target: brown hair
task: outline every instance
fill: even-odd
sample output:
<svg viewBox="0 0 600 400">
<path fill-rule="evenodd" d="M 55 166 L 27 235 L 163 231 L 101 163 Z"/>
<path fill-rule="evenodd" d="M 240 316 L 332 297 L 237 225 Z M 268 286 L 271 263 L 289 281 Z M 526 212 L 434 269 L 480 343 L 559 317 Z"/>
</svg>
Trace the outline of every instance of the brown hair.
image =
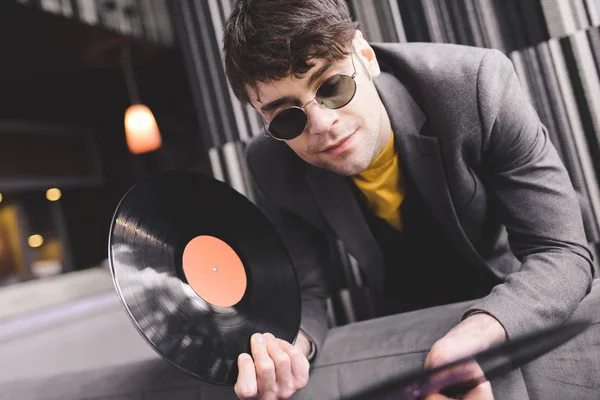
<svg viewBox="0 0 600 400">
<path fill-rule="evenodd" d="M 350 53 L 351 43 L 358 25 L 352 19 L 345 0 L 239 0 L 228 19 L 224 31 L 224 53 L 226 74 L 235 95 L 240 101 L 250 103 L 246 87 L 255 88 L 255 83 L 276 80 L 292 75 L 300 77 L 314 66 L 310 59 L 324 59 L 328 61 L 336 61 L 344 58 Z"/>
</svg>

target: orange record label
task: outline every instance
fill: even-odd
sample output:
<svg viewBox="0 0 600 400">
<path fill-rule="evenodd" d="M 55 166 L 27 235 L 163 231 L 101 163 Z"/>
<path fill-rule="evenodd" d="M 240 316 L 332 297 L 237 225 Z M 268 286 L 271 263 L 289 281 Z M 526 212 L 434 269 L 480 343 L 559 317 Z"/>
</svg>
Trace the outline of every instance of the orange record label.
<svg viewBox="0 0 600 400">
<path fill-rule="evenodd" d="M 234 250 L 222 240 L 212 236 L 202 235 L 194 238 L 185 247 L 182 259 L 184 273 L 188 282 L 193 290 L 205 301 L 215 306 L 222 307 L 229 307 L 238 303 L 244 295 L 247 285 L 247 279 L 242 261 Z"/>
</svg>

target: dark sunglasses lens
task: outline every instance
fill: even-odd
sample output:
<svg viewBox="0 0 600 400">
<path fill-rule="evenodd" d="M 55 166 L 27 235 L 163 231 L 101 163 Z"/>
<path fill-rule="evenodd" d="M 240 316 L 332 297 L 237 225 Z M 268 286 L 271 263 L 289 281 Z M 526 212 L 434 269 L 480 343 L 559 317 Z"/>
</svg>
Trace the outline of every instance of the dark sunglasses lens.
<svg viewBox="0 0 600 400">
<path fill-rule="evenodd" d="M 354 79 L 352 77 L 345 75 L 334 75 L 322 84 L 318 90 L 316 97 L 318 102 L 329 109 L 335 109 L 343 107 L 351 101 L 355 94 L 356 86 Z"/>
<path fill-rule="evenodd" d="M 280 112 L 271 122 L 269 126 L 269 131 L 274 137 L 285 140 L 293 139 L 301 134 L 306 126 L 307 120 L 306 114 L 300 108 L 290 108 Z"/>
</svg>

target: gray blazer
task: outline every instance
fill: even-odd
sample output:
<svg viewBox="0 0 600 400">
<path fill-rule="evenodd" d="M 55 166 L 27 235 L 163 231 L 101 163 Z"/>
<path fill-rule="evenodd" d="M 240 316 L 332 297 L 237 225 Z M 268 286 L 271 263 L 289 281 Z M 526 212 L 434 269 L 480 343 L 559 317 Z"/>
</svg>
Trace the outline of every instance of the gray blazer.
<svg viewBox="0 0 600 400">
<path fill-rule="evenodd" d="M 482 310 L 494 316 L 504 327 L 510 337 L 559 323 L 567 319 L 590 289 L 594 271 L 591 254 L 586 241 L 579 204 L 565 168 L 549 139 L 549 135 L 523 92 L 510 60 L 500 51 L 447 44 L 404 43 L 400 44 L 373 44 L 382 70 L 375 84 L 390 117 L 398 153 L 406 173 L 411 176 L 427 205 L 445 229 L 448 236 L 474 266 L 487 270 L 504 281 L 464 314 L 463 319 L 472 311 Z M 327 257 L 324 238 L 329 235 L 340 239 L 359 264 L 370 285 L 380 289 L 383 278 L 383 257 L 353 196 L 349 179 L 304 163 L 285 143 L 258 136 L 247 148 L 248 167 L 264 202 L 263 211 L 272 219 L 287 246 L 299 277 L 303 301 L 302 329 L 316 345 L 317 354 L 327 332 L 325 300 L 327 295 L 322 276 Z"/>
</svg>

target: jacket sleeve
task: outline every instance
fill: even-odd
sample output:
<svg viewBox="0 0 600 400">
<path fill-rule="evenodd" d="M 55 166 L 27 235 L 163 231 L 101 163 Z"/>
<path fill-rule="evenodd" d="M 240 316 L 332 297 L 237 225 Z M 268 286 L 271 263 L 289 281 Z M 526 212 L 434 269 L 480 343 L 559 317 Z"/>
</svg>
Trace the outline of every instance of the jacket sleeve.
<svg viewBox="0 0 600 400">
<path fill-rule="evenodd" d="M 276 205 L 261 187 L 259 178 L 256 174 L 256 170 L 251 167 L 250 156 L 248 155 L 248 163 L 250 174 L 252 178 L 259 208 L 274 225 L 288 252 L 298 280 L 301 293 L 302 316 L 300 329 L 311 342 L 312 350 L 308 360 L 314 361 L 322 346 L 328 329 L 326 300 L 328 291 L 321 271 L 328 259 L 328 242 L 323 233 L 296 215 Z"/>
<path fill-rule="evenodd" d="M 579 202 L 566 170 L 550 140 L 547 131 L 523 91 L 510 59 L 497 50 L 490 50 L 482 60 L 478 74 L 478 97 L 483 136 L 481 150 L 482 168 L 485 188 L 490 198 L 491 209 L 498 213 L 507 230 L 510 247 L 521 263 L 521 268 L 507 277 L 505 282 L 496 286 L 490 293 L 464 314 L 463 319 L 475 311 L 484 311 L 495 317 L 504 327 L 509 338 L 564 322 L 590 290 L 594 272 L 591 253 L 586 240 Z"/>
</svg>

